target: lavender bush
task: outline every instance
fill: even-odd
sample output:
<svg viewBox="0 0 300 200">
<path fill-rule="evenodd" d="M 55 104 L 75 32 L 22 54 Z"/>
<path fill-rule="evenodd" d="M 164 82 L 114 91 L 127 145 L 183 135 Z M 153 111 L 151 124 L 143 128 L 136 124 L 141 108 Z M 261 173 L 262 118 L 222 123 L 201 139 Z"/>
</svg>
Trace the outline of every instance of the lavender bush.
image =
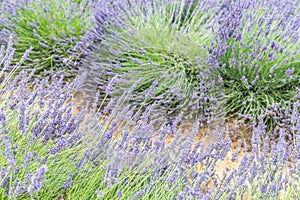
<svg viewBox="0 0 300 200">
<path fill-rule="evenodd" d="M 6 0 L 2 3 L 1 12 L 1 17 L 3 17 L 3 21 L 0 26 L 4 42 L 5 44 L 5 39 L 8 34 L 14 35 L 16 39 L 15 43 L 16 47 L 15 58 L 14 62 L 18 61 L 24 53 L 29 47 L 34 48 L 26 63 L 26 68 L 36 68 L 36 73 L 44 76 L 51 74 L 51 71 L 64 71 L 66 76 L 74 76 L 82 55 L 81 51 L 75 48 L 77 43 L 89 28 L 90 24 L 88 17 L 92 7 L 90 1 L 81 1 L 80 3 L 76 3 L 71 0 L 61 2 L 56 0 L 51 2 L 34 0 L 32 1 L 14 1 Z"/>
<path fill-rule="evenodd" d="M 226 103 L 225 113 L 236 115 L 239 113 L 247 115 L 251 114 L 256 120 L 261 112 L 267 112 L 269 106 L 278 103 L 284 106 L 286 101 L 291 101 L 296 94 L 296 90 L 299 86 L 299 43 L 299 20 L 299 2 L 285 0 L 281 1 L 223 1 L 221 11 L 215 21 L 215 41 L 209 50 L 210 54 L 209 59 L 212 65 L 218 65 L 220 69 L 220 73 L 224 82 L 224 86 L 226 91 L 226 95 L 223 99 Z M 269 124 L 274 124 L 274 118 L 266 118 Z"/>
<path fill-rule="evenodd" d="M 115 81 L 113 85 L 114 89 L 109 95 L 119 96 L 135 83 L 137 84 L 130 98 L 130 104 L 147 105 L 160 100 L 159 109 L 171 113 L 184 109 L 189 113 L 195 111 L 195 115 L 207 112 L 209 99 L 216 98 L 220 93 L 222 84 L 219 82 L 214 68 L 209 67 L 205 61 L 206 53 L 205 45 L 209 44 L 213 36 L 209 30 L 212 25 L 211 20 L 216 11 L 212 1 L 201 2 L 197 1 L 153 1 L 149 2 L 133 1 L 113 1 L 113 3 L 103 3 L 95 13 L 96 24 L 94 28 L 100 42 L 93 44 L 93 50 L 82 68 L 83 73 L 87 73 L 86 89 L 93 96 L 96 92 L 97 85 L 104 97 L 106 93 L 104 88 L 114 77 Z M 153 93 L 154 98 L 149 98 L 149 93 Z"/>
</svg>

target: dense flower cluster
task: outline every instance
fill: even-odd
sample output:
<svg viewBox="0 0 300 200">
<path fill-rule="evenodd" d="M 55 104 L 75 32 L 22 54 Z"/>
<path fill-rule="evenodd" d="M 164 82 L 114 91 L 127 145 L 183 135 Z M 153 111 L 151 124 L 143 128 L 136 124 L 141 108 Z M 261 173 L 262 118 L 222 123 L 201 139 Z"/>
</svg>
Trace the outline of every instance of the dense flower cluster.
<svg viewBox="0 0 300 200">
<path fill-rule="evenodd" d="M 299 3 L 291 0 L 252 1 L 216 0 L 183 0 L 177 1 L 161 0 L 145 1 L 131 0 L 101 1 L 69 0 L 61 4 L 56 17 L 48 8 L 54 7 L 43 0 L 18 1 L 4 0 L 0 2 L 0 44 L 0 114 L 0 198 L 7 199 L 201 199 L 299 199 L 300 141 L 299 33 Z M 67 33 L 59 39 L 54 39 L 54 56 L 71 55 L 78 50 L 85 59 L 80 60 L 82 73 L 66 83 L 64 76 L 53 73 L 48 77 L 35 77 L 41 66 L 47 68 L 44 59 L 36 56 L 50 50 L 38 42 L 44 48 L 37 48 L 35 41 L 50 37 L 39 37 L 45 29 L 34 27 L 43 24 L 44 19 L 53 25 L 58 24 L 68 27 L 73 12 L 77 17 L 76 9 L 79 4 L 90 8 L 94 16 L 90 24 L 92 29 L 78 28 L 87 31 L 79 34 L 71 48 L 65 41 L 69 41 Z M 46 18 L 31 22 L 25 20 L 32 19 L 20 17 L 23 12 L 35 17 L 45 14 Z M 30 34 L 19 35 L 29 26 L 21 26 L 24 21 L 30 24 Z M 11 23 L 11 29 L 4 28 L 11 20 L 22 23 Z M 75 24 L 81 24 L 86 18 L 82 15 Z M 51 37 L 55 38 L 54 29 L 49 28 Z M 20 42 L 26 39 L 27 43 L 23 47 Z M 39 35 L 30 35 L 33 30 Z M 33 68 L 32 63 L 41 65 Z"/>
</svg>

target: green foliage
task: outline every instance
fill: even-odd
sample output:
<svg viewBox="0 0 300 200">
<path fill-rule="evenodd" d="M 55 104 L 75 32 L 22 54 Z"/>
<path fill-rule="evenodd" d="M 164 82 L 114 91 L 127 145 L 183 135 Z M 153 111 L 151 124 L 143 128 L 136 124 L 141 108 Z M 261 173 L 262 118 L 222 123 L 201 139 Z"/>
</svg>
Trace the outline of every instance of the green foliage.
<svg viewBox="0 0 300 200">
<path fill-rule="evenodd" d="M 55 0 L 50 3 L 47 1 L 34 1 L 29 3 L 18 9 L 18 16 L 14 19 L 12 19 L 12 25 L 8 23 L 7 28 L 17 36 L 15 45 L 16 47 L 15 62 L 19 60 L 24 53 L 29 47 L 33 47 L 33 50 L 29 57 L 28 61 L 25 63 L 27 68 L 37 67 L 37 73 L 39 74 L 46 75 L 53 70 L 64 71 L 76 68 L 76 63 L 80 57 L 80 51 L 75 51 L 74 46 L 90 25 L 88 18 L 89 8 L 85 6 L 84 2 L 77 4 L 70 0 L 65 1 Z"/>
</svg>

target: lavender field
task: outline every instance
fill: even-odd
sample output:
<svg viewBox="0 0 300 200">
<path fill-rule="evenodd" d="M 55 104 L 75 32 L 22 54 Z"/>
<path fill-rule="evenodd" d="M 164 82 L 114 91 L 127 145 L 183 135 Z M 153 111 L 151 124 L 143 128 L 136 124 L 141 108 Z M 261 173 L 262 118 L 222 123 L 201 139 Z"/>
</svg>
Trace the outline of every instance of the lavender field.
<svg viewBox="0 0 300 200">
<path fill-rule="evenodd" d="M 142 200 L 177 200 L 194 199 L 205 200 L 300 199 L 300 0 L 63 0 L 0 0 L 0 199 L 83 200 L 105 199 Z"/>
</svg>

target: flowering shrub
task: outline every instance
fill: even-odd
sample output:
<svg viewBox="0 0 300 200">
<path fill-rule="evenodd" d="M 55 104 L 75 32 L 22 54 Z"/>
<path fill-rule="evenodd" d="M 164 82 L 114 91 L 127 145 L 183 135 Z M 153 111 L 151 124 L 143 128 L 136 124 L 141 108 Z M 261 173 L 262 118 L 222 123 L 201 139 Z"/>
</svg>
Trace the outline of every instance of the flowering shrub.
<svg viewBox="0 0 300 200">
<path fill-rule="evenodd" d="M 210 51 L 211 54 L 209 58 L 213 66 L 218 64 L 226 92 L 224 99 L 226 102 L 225 113 L 237 115 L 238 113 L 247 115 L 251 114 L 256 120 L 261 112 L 267 112 L 269 106 L 278 103 L 284 106 L 286 101 L 292 101 L 296 93 L 296 88 L 299 87 L 299 59 L 300 61 L 299 47 L 300 43 L 299 38 L 299 5 L 293 1 L 245 1 L 241 2 L 237 1 L 224 1 L 221 11 L 216 19 L 215 36 L 215 41 Z M 274 122 L 274 118 L 266 118 L 269 124 Z"/>
<path fill-rule="evenodd" d="M 26 63 L 26 68 L 31 68 L 36 67 L 36 73 L 43 75 L 47 75 L 51 74 L 51 71 L 65 71 L 65 76 L 74 76 L 74 70 L 76 70 L 82 56 L 82 52 L 74 48 L 90 25 L 88 18 L 91 8 L 91 4 L 87 1 L 82 1 L 79 5 L 71 0 L 64 1 L 62 2 L 57 0 L 49 2 L 43 0 L 41 1 L 14 1 L 6 0 L 3 2 L 2 13 L 3 21 L 0 26 L 4 40 L 8 33 L 15 36 L 16 40 L 15 45 L 17 46 L 15 54 L 15 62 L 19 60 L 24 53 L 29 47 L 34 48 Z"/>
<path fill-rule="evenodd" d="M 220 94 L 221 87 L 214 69 L 209 67 L 205 62 L 206 52 L 204 46 L 209 44 L 213 36 L 208 30 L 211 28 L 211 19 L 215 11 L 212 2 L 202 2 L 194 1 L 186 2 L 164 1 L 149 2 L 133 1 L 114 1 L 101 6 L 94 16 L 97 20 L 95 29 L 98 33 L 99 42 L 93 45 L 93 50 L 82 70 L 88 72 L 87 89 L 95 90 L 97 83 L 101 92 L 105 92 L 103 88 L 117 75 L 112 95 L 120 95 L 136 82 L 136 87 L 131 96 L 130 102 L 139 105 L 143 104 L 147 105 L 159 101 L 159 109 L 172 113 L 184 109 L 189 113 L 195 112 L 195 116 L 206 112 L 209 100 Z M 152 94 L 148 94 L 153 92 L 153 98 L 149 98 Z"/>
</svg>

